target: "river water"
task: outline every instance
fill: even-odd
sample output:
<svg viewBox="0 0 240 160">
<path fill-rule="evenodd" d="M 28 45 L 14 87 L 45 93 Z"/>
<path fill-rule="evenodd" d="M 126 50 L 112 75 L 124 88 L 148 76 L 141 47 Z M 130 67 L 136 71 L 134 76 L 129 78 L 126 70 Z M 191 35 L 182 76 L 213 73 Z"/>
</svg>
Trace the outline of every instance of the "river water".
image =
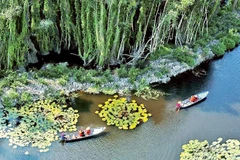
<svg viewBox="0 0 240 160">
<path fill-rule="evenodd" d="M 170 95 L 162 97 L 157 100 L 152 100 L 146 101 L 140 98 L 132 97 L 139 103 L 144 103 L 146 108 L 152 115 L 148 122 L 140 125 L 136 129 L 127 131 L 121 130 L 113 126 L 107 126 L 94 112 L 98 109 L 97 105 L 112 97 L 111 96 L 101 95 L 81 95 L 79 99 L 74 100 L 74 107 L 80 110 L 79 126 L 106 126 L 106 133 L 99 137 L 63 145 L 57 142 L 53 142 L 49 152 L 45 153 L 40 153 L 34 148 L 27 147 L 14 149 L 8 145 L 8 140 L 0 139 L 0 160 L 81 160 L 85 159 L 98 160 L 178 160 L 179 156 L 182 151 L 181 147 L 192 139 L 197 139 L 201 141 L 207 140 L 211 143 L 221 136 L 225 142 L 228 139 L 236 139 L 240 140 L 240 131 L 239 127 L 240 121 L 240 46 L 234 50 L 225 54 L 223 58 L 205 63 L 199 67 L 207 71 L 207 76 L 197 77 L 190 73 L 185 73 L 174 78 L 167 84 L 161 85 L 155 88 L 170 94 Z M 193 94 L 209 90 L 209 95 L 205 101 L 187 109 L 181 110 L 177 115 L 175 112 L 175 102 L 186 98 Z M 24 155 L 25 151 L 29 151 L 29 155 Z"/>
</svg>

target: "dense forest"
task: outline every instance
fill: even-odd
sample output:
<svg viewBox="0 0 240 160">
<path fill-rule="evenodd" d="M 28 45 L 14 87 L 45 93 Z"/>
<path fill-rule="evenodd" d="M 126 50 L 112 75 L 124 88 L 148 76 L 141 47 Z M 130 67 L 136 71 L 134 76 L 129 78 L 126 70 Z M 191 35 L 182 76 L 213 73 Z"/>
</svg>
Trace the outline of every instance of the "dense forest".
<svg viewBox="0 0 240 160">
<path fill-rule="evenodd" d="M 208 34 L 208 29 L 210 21 L 217 15 L 221 7 L 227 4 L 229 8 L 234 9 L 240 6 L 239 0 L 230 0 L 226 1 L 218 0 L 129 0 L 66 0 L 59 0 L 55 1 L 51 0 L 0 0 L 0 65 L 1 69 L 10 69 L 26 65 L 31 62 L 31 56 L 36 58 L 36 54 L 45 55 L 51 52 L 60 53 L 64 50 L 75 49 L 82 62 L 83 66 L 95 66 L 99 68 L 105 67 L 110 64 L 113 65 L 127 63 L 133 65 L 138 61 L 146 58 L 157 50 L 161 44 L 165 44 L 169 43 L 178 46 L 192 44 L 199 37 Z"/>
</svg>

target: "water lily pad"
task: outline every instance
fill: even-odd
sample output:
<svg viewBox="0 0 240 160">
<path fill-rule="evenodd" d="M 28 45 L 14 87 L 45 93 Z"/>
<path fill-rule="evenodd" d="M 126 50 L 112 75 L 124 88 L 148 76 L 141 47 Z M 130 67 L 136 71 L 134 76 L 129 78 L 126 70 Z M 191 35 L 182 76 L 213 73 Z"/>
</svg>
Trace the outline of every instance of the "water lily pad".
<svg viewBox="0 0 240 160">
<path fill-rule="evenodd" d="M 148 121 L 148 117 L 152 115 L 146 112 L 148 111 L 145 109 L 143 104 L 138 105 L 135 100 L 130 101 L 132 102 L 127 102 L 127 98 L 123 97 L 114 96 L 114 99 L 109 99 L 105 102 L 102 104 L 97 105 L 100 107 L 100 111 L 96 111 L 95 113 L 99 115 L 100 119 L 101 117 L 103 121 L 106 121 L 107 125 L 114 125 L 121 129 L 127 130 L 128 129 L 134 129 L 141 122 L 146 122 Z"/>
</svg>

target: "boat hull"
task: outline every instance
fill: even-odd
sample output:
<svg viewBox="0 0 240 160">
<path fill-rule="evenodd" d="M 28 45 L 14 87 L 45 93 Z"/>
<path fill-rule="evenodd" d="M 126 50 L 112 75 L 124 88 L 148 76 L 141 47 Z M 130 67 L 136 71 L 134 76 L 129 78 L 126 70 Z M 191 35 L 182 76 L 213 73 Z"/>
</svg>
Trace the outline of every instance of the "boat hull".
<svg viewBox="0 0 240 160">
<path fill-rule="evenodd" d="M 90 135 L 86 135 L 82 137 L 78 136 L 74 139 L 70 138 L 72 139 L 64 139 L 64 140 L 66 143 L 71 142 L 80 141 L 81 140 L 88 139 L 101 134 L 102 133 L 103 133 L 106 127 L 100 127 L 98 128 L 92 128 L 92 133 Z"/>
<path fill-rule="evenodd" d="M 198 98 L 198 100 L 194 102 L 192 102 L 190 101 L 190 97 L 182 101 L 182 106 L 180 108 L 182 109 L 190 107 L 200 102 L 201 102 L 206 99 L 209 92 L 207 91 L 205 92 L 201 92 L 203 93 L 196 94 Z"/>
</svg>

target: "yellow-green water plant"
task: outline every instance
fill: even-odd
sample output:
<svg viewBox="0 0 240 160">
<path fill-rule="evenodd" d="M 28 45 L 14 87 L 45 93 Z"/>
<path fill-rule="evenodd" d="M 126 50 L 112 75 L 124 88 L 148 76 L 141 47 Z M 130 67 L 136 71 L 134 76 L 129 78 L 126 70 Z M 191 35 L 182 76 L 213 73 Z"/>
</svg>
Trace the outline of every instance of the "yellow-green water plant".
<svg viewBox="0 0 240 160">
<path fill-rule="evenodd" d="M 190 159 L 188 160 L 197 159 L 211 160 L 215 159 L 217 160 L 224 159 L 232 159 L 230 160 L 236 159 L 240 159 L 240 143 L 238 140 L 232 139 L 227 140 L 225 143 L 220 143 L 222 142 L 222 138 L 218 138 L 216 142 L 215 140 L 212 144 L 209 144 L 206 140 L 201 142 L 197 140 L 190 140 L 188 144 L 184 144 L 182 147 L 183 151 L 184 150 L 180 155 L 180 160 L 185 160 Z"/>
<path fill-rule="evenodd" d="M 77 130 L 76 125 L 79 116 L 78 111 L 64 104 L 59 104 L 55 101 L 46 99 L 47 100 L 40 100 L 35 102 L 31 104 L 27 104 L 23 106 L 19 109 L 15 108 L 5 108 L 1 113 L 0 124 L 1 122 L 0 133 L 0 138 L 8 138 L 10 143 L 9 145 L 20 146 L 28 146 L 37 147 L 40 152 L 44 152 L 48 151 L 50 146 L 51 146 L 51 142 L 55 141 L 59 139 L 58 132 L 75 131 Z"/>
<path fill-rule="evenodd" d="M 159 96 L 165 95 L 164 94 L 164 93 L 157 90 L 150 88 L 152 87 L 147 86 L 143 88 L 137 90 L 134 94 L 135 95 L 142 98 L 146 100 L 152 99 L 157 100 Z"/>
<path fill-rule="evenodd" d="M 137 104 L 135 100 L 128 101 L 127 98 L 121 97 L 116 96 L 118 95 L 114 95 L 114 98 L 111 98 L 106 101 L 102 104 L 99 104 L 100 111 L 96 111 L 95 113 L 104 121 L 109 125 L 113 125 L 121 129 L 127 130 L 136 128 L 139 123 L 143 122 L 147 122 L 149 117 L 151 116 L 151 114 L 147 112 L 146 107 L 145 109 L 144 104 Z"/>
</svg>

